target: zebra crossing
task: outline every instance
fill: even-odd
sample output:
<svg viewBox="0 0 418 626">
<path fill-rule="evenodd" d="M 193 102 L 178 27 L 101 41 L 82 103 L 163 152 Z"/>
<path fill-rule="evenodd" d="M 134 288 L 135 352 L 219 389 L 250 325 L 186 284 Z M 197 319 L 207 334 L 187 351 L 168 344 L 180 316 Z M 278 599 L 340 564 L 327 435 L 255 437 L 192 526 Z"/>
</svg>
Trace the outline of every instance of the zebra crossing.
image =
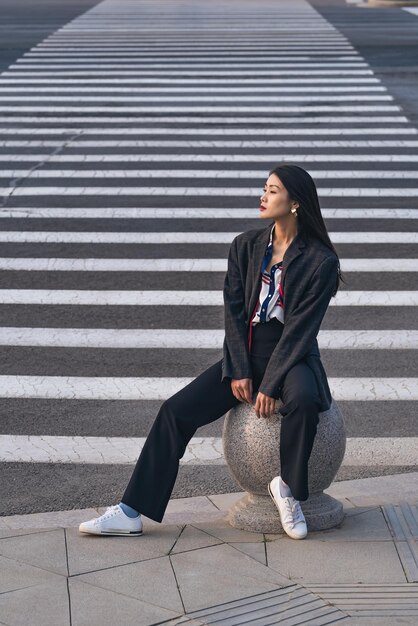
<svg viewBox="0 0 418 626">
<path fill-rule="evenodd" d="M 314 177 L 332 242 L 337 246 L 346 282 L 331 303 L 318 338 L 333 395 L 346 415 L 348 437 L 344 468 L 350 472 L 384 472 L 417 465 L 418 439 L 414 430 L 414 407 L 418 397 L 416 370 L 418 288 L 416 282 L 418 131 L 349 40 L 305 0 L 240 2 L 104 0 L 39 42 L 0 75 L 0 355 L 0 394 L 9 414 L 0 433 L 0 461 L 4 469 L 15 462 L 38 470 L 41 464 L 98 465 L 134 464 L 160 402 L 177 391 L 221 356 L 223 336 L 222 288 L 229 244 L 238 232 L 264 226 L 258 215 L 258 202 L 268 171 L 279 161 L 298 162 Z M 191 440 L 181 466 L 224 466 L 220 421 L 203 429 Z M 131 427 L 119 415 L 132 402 Z M 89 418 L 107 402 L 106 418 Z"/>
</svg>

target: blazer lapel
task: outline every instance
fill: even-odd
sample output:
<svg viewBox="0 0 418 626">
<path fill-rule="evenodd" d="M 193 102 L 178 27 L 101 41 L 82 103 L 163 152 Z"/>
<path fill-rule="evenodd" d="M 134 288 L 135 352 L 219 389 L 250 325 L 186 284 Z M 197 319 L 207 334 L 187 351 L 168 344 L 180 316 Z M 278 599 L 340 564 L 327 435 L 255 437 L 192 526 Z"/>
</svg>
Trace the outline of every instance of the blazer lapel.
<svg viewBox="0 0 418 626">
<path fill-rule="evenodd" d="M 261 285 L 261 266 L 268 243 L 273 222 L 271 222 L 267 228 L 261 230 L 260 234 L 254 243 L 252 255 L 253 255 L 252 274 L 252 287 L 249 305 L 248 318 L 247 323 L 250 321 L 252 314 L 257 303 Z M 294 238 L 286 250 L 283 258 L 283 262 L 281 278 L 281 285 L 284 292 L 284 282 L 287 270 L 292 261 L 302 254 L 305 243 L 299 232 Z"/>
</svg>

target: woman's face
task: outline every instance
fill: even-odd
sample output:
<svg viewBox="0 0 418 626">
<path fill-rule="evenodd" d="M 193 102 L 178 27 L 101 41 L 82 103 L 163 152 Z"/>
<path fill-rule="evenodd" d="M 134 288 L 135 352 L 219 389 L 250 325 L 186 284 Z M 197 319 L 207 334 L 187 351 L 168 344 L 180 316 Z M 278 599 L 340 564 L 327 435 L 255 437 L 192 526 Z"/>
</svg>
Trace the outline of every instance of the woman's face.
<svg viewBox="0 0 418 626">
<path fill-rule="evenodd" d="M 276 219 L 280 217 L 284 217 L 288 215 L 292 216 L 290 211 L 291 207 L 298 207 L 298 203 L 290 200 L 288 193 L 281 181 L 276 174 L 271 174 L 268 178 L 265 184 L 263 193 L 260 197 L 261 202 L 260 211 L 260 217 L 270 219 Z"/>
</svg>

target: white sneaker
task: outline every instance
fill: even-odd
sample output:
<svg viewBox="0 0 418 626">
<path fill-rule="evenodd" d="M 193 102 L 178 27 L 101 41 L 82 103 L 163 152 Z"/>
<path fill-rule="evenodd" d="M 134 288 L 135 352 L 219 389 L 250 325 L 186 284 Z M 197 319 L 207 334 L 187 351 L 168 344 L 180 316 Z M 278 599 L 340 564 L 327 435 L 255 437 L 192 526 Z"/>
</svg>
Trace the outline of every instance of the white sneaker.
<svg viewBox="0 0 418 626">
<path fill-rule="evenodd" d="M 107 507 L 106 512 L 99 517 L 79 524 L 79 531 L 83 533 L 106 535 L 139 536 L 143 534 L 143 527 L 140 513 L 137 518 L 131 518 L 126 515 L 119 504 Z"/>
<path fill-rule="evenodd" d="M 273 501 L 278 509 L 280 516 L 282 526 L 286 533 L 293 539 L 303 539 L 307 534 L 307 530 L 306 521 L 299 502 L 293 496 L 289 497 L 285 497 L 281 496 L 279 482 L 280 476 L 275 476 L 268 484 L 268 490 Z"/>
</svg>

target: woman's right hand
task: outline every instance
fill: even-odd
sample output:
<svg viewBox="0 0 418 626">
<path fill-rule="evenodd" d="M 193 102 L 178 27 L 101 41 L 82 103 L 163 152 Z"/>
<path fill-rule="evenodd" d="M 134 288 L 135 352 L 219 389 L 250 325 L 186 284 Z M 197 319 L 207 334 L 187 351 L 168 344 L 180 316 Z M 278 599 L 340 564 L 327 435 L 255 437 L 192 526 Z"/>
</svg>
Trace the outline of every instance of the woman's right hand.
<svg viewBox="0 0 418 626">
<path fill-rule="evenodd" d="M 245 378 L 243 379 L 231 379 L 231 389 L 233 394 L 238 400 L 246 402 L 252 404 L 252 378 Z"/>
</svg>

